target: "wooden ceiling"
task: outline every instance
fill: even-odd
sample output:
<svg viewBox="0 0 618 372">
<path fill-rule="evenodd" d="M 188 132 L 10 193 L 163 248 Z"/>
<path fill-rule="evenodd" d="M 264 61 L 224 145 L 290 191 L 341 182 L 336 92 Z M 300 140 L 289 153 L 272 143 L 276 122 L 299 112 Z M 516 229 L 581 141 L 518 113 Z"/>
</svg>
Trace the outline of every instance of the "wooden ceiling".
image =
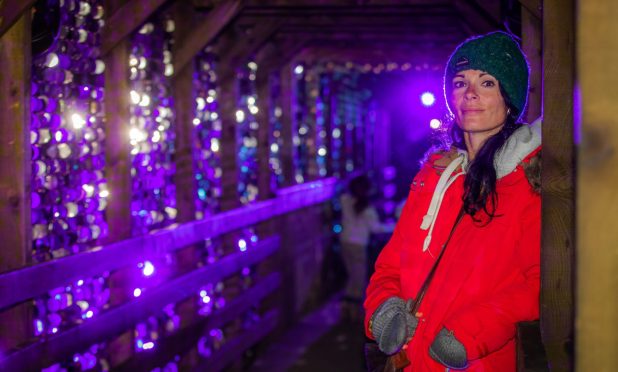
<svg viewBox="0 0 618 372">
<path fill-rule="evenodd" d="M 469 36 L 505 28 L 513 18 L 513 10 L 521 6 L 537 9 L 539 0 L 406 0 L 131 0 L 102 0 L 106 11 L 106 25 L 102 37 L 102 55 L 106 54 L 157 10 L 166 9 L 174 12 L 177 26 L 174 56 L 176 72 L 181 70 L 203 47 L 214 42 L 225 60 L 232 63 L 259 55 L 273 63 L 281 64 L 285 60 L 299 56 L 314 61 L 354 62 L 358 64 L 403 63 L 422 64 L 442 63 L 455 46 Z M 0 0 L 0 29 L 2 33 L 33 4 L 33 0 Z"/>
<path fill-rule="evenodd" d="M 261 45 L 253 45 L 258 50 L 265 44 L 273 44 L 277 47 L 302 44 L 297 57 L 305 60 L 318 61 L 352 62 L 358 64 L 403 63 L 422 64 L 443 63 L 452 49 L 463 40 L 472 35 L 503 29 L 503 7 L 500 1 L 462 0 L 310 0 L 244 0 L 236 16 L 222 29 L 221 35 L 229 41 L 220 49 L 227 50 L 237 39 L 254 37 Z M 193 8 L 199 12 L 209 12 L 225 4 L 226 0 L 192 0 Z M 264 25 L 277 25 L 268 31 L 269 35 L 259 35 Z"/>
</svg>

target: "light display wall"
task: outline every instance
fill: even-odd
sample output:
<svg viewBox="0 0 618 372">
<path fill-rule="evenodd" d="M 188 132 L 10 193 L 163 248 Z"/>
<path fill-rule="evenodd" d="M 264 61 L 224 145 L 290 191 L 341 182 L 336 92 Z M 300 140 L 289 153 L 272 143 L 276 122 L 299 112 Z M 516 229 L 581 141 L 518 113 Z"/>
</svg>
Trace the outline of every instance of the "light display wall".
<svg viewBox="0 0 618 372">
<path fill-rule="evenodd" d="M 171 93 L 171 78 L 173 71 L 171 47 L 174 22 L 168 16 L 160 15 L 143 25 L 133 36 L 129 61 L 130 83 L 131 116 L 129 127 L 132 161 L 131 175 L 132 179 L 132 200 L 131 209 L 134 235 L 144 234 L 153 229 L 163 227 L 173 222 L 176 216 L 175 187 L 172 178 L 176 168 L 173 162 L 175 133 L 174 128 L 174 105 Z"/>
<path fill-rule="evenodd" d="M 221 185 L 221 133 L 222 123 L 219 117 L 216 66 L 216 55 L 212 52 L 212 48 L 208 47 L 195 57 L 195 70 L 193 82 L 195 105 L 195 110 L 193 122 L 194 129 L 193 144 L 193 156 L 197 194 L 195 195 L 196 213 L 196 218 L 199 219 L 219 212 L 219 203 L 222 192 Z"/>
<path fill-rule="evenodd" d="M 33 55 L 31 98 L 32 203 L 31 207 L 33 244 L 32 257 L 35 263 L 83 251 L 96 245 L 109 233 L 104 211 L 110 196 L 104 175 L 105 160 L 104 101 L 104 77 L 105 65 L 100 56 L 101 32 L 104 10 L 100 1 L 50 1 L 46 4 L 49 9 L 57 9 L 59 17 L 59 32 L 50 47 L 39 55 Z M 104 273 L 101 277 L 83 278 L 53 290 L 47 295 L 34 299 L 33 335 L 44 339 L 96 316 L 108 306 L 110 293 L 107 280 L 108 274 Z M 104 345 L 85 345 L 86 350 L 64 362 L 48 367 L 46 371 L 61 371 L 81 366 L 105 368 L 107 361 L 99 355 Z"/>
<path fill-rule="evenodd" d="M 257 63 L 250 61 L 240 69 L 237 75 L 238 83 L 238 87 L 236 119 L 237 127 L 236 133 L 237 145 L 238 173 L 238 192 L 241 204 L 246 204 L 256 200 L 258 193 L 257 177 L 258 175 L 257 148 L 257 139 L 259 126 L 255 116 L 259 110 L 257 103 L 257 98 L 255 82 L 258 67 Z"/>
</svg>

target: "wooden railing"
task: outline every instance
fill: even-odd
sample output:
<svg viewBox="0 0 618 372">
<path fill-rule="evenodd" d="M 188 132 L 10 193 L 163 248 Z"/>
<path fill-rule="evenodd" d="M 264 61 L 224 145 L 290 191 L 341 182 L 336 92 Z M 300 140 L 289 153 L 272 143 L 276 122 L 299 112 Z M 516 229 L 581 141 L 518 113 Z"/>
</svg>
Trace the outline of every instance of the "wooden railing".
<svg viewBox="0 0 618 372">
<path fill-rule="evenodd" d="M 197 221 L 173 226 L 142 237 L 134 238 L 95 248 L 89 251 L 0 274 L 0 309 L 6 308 L 41 295 L 79 279 L 97 275 L 133 264 L 146 259 L 159 257 L 210 237 L 214 237 L 306 207 L 326 201 L 334 195 L 335 180 L 331 178 L 291 187 L 280 191 L 275 198 L 226 212 Z M 107 340 L 125 331 L 140 321 L 160 311 L 165 305 L 178 302 L 196 294 L 204 284 L 220 281 L 238 272 L 243 268 L 264 261 L 280 247 L 280 238 L 276 236 L 264 239 L 247 251 L 227 255 L 216 262 L 167 281 L 161 285 L 148 289 L 139 297 L 105 311 L 101 314 L 78 325 L 12 352 L 0 359 L 0 370 L 31 370 L 40 369 L 67 358 L 91 344 Z M 220 326 L 235 318 L 256 304 L 280 285 L 280 273 L 274 272 L 258 281 L 254 286 L 240 295 L 217 312 L 161 340 L 160 352 L 173 356 L 195 344 L 201 333 L 194 331 Z M 208 361 L 210 370 L 216 365 L 223 366 L 271 331 L 277 323 L 277 310 L 272 310 L 263 315 L 259 324 L 255 324 L 237 339 L 228 340 Z M 148 358 L 138 354 L 118 368 L 135 371 L 135 366 L 149 365 Z"/>
</svg>

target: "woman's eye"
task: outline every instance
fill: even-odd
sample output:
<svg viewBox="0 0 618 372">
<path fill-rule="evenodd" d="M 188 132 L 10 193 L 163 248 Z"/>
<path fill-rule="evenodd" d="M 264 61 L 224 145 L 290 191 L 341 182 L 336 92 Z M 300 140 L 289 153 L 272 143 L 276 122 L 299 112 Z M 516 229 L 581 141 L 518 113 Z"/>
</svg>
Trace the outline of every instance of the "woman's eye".
<svg viewBox="0 0 618 372">
<path fill-rule="evenodd" d="M 456 88 L 460 88 L 465 86 L 465 83 L 462 81 L 457 81 L 453 82 L 453 87 Z"/>
<path fill-rule="evenodd" d="M 495 82 L 490 80 L 488 80 L 483 82 L 483 86 L 487 87 L 491 87 L 495 86 Z"/>
</svg>

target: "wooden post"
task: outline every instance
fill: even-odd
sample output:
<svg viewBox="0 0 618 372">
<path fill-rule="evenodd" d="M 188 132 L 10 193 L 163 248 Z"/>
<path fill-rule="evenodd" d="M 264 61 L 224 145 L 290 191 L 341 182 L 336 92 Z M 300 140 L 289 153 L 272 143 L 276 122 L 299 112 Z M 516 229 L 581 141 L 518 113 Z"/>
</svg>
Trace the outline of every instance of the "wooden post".
<svg viewBox="0 0 618 372">
<path fill-rule="evenodd" d="M 256 120 L 259 126 L 258 133 L 258 146 L 257 150 L 258 166 L 258 200 L 270 199 L 273 195 L 273 191 L 270 184 L 271 180 L 271 173 L 269 160 L 270 150 L 269 138 L 270 130 L 270 114 L 272 106 L 270 90 L 270 74 L 273 72 L 269 64 L 267 59 L 257 59 L 258 68 L 255 81 L 256 87 L 257 99 L 259 110 L 256 116 Z"/>
<path fill-rule="evenodd" d="M 219 114 L 222 124 L 221 142 L 220 146 L 222 175 L 222 186 L 221 209 L 223 211 L 233 209 L 239 206 L 239 198 L 237 189 L 238 179 L 236 138 L 237 132 L 235 116 L 236 108 L 237 91 L 235 75 L 224 71 L 230 67 L 218 65 L 218 69 L 217 76 L 227 76 L 227 78 L 219 81 Z"/>
<path fill-rule="evenodd" d="M 541 115 L 541 110 L 543 87 L 543 81 L 541 75 L 542 70 L 541 47 L 543 39 L 543 33 L 541 27 L 541 19 L 536 17 L 528 8 L 521 6 L 521 22 L 522 48 L 528 59 L 528 63 L 530 66 L 530 86 L 528 98 L 528 107 L 526 113 L 525 118 L 528 123 L 532 122 Z"/>
<path fill-rule="evenodd" d="M 280 158 L 282 170 L 284 177 L 284 186 L 290 186 L 296 184 L 295 174 L 294 155 L 296 151 L 295 146 L 292 140 L 295 130 L 292 126 L 292 83 L 292 64 L 288 63 L 282 68 L 280 73 L 281 109 L 282 114 L 280 119 L 282 123 L 282 131 L 281 135 L 283 139 L 283 146 L 280 150 L 281 157 Z"/>
<path fill-rule="evenodd" d="M 616 351 L 618 343 L 618 258 L 616 247 L 618 240 L 615 215 L 618 211 L 618 195 L 615 183 L 617 178 L 618 119 L 616 115 L 616 103 L 618 99 L 618 40 L 615 36 L 618 32 L 618 3 L 611 0 L 600 0 L 591 2 L 579 1 L 577 11 L 578 26 L 576 44 L 578 48 L 576 55 L 578 83 L 581 90 L 581 106 L 575 106 L 581 109 L 581 141 L 578 153 L 577 192 L 577 277 L 576 358 L 576 371 L 618 371 L 618 355 Z M 576 142 L 580 141 L 576 133 Z"/>
<path fill-rule="evenodd" d="M 312 181 L 320 177 L 317 162 L 317 154 L 318 150 L 316 145 L 318 133 L 317 134 L 316 111 L 316 98 L 319 93 L 318 88 L 319 78 L 313 65 L 306 63 L 305 68 L 306 73 L 305 76 L 306 91 L 307 107 L 307 122 L 310 124 L 308 130 L 307 152 L 308 160 L 308 179 L 305 181 Z"/>
<path fill-rule="evenodd" d="M 195 219 L 195 195 L 196 195 L 194 174 L 195 174 L 193 154 L 193 123 L 192 123 L 194 108 L 194 104 L 192 95 L 193 91 L 193 81 L 194 63 L 189 63 L 180 71 L 176 74 L 172 83 L 175 103 L 176 117 L 176 155 L 175 159 L 176 165 L 176 172 L 174 179 L 177 189 L 176 194 L 178 214 L 176 219 L 180 223 L 190 221 Z"/>
<path fill-rule="evenodd" d="M 544 100 L 543 104 L 544 120 L 543 134 L 544 140 L 542 158 L 543 163 L 542 190 L 543 207 L 542 214 L 542 247 L 541 258 L 542 272 L 541 295 L 541 324 L 543 339 L 551 369 L 555 371 L 571 370 L 573 366 L 573 281 L 572 277 L 574 250 L 574 172 L 573 168 L 575 157 L 573 135 L 574 36 L 574 5 L 572 0 L 545 0 L 543 6 L 543 72 Z"/>
<path fill-rule="evenodd" d="M 120 241 L 131 237 L 132 231 L 131 206 L 132 188 L 129 134 L 130 108 L 129 104 L 130 90 L 128 72 L 128 66 L 130 42 L 127 38 L 117 44 L 106 56 L 105 86 L 106 96 L 105 108 L 106 112 L 106 139 L 105 143 L 106 165 L 106 176 L 110 193 L 109 201 L 106 211 L 106 216 L 109 228 L 109 234 L 104 243 Z M 109 282 L 110 292 L 110 302 L 112 306 L 125 302 L 129 298 L 125 286 L 133 268 L 127 268 L 113 272 L 110 276 Z M 130 330 L 108 344 L 112 365 L 120 364 L 130 357 L 132 353 L 132 334 Z"/>
<path fill-rule="evenodd" d="M 31 258 L 32 235 L 31 216 L 31 171 L 30 140 L 30 92 L 31 70 L 31 16 L 27 13 L 17 20 L 0 39 L 0 110 L 2 114 L 0 125 L 0 235 L 3 240 L 3 247 L 0 251 L 0 272 L 21 267 L 27 264 Z M 8 350 L 33 335 L 30 308 L 30 304 L 24 304 L 0 313 L 0 350 Z"/>
</svg>

